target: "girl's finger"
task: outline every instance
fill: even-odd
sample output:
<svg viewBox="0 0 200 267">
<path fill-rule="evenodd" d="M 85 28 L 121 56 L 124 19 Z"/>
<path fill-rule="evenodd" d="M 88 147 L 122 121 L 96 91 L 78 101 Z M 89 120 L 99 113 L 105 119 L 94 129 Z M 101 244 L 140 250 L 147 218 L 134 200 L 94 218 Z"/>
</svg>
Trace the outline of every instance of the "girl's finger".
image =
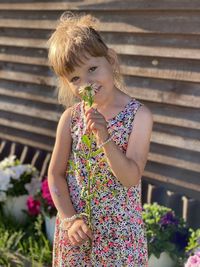
<svg viewBox="0 0 200 267">
<path fill-rule="evenodd" d="M 94 123 L 96 123 L 100 125 L 105 125 L 104 121 L 100 119 L 96 119 L 94 120 L 90 120 L 85 124 L 87 124 L 87 128 L 90 129 L 91 125 Z"/>
<path fill-rule="evenodd" d="M 88 236 L 81 230 L 79 230 L 78 233 L 80 237 L 84 240 L 88 239 Z"/>
<path fill-rule="evenodd" d="M 105 121 L 105 118 L 100 114 L 88 114 L 90 115 L 86 116 L 86 122 L 90 120 L 91 119 L 101 119 Z"/>
<path fill-rule="evenodd" d="M 91 113 L 95 114 L 99 114 L 100 113 L 96 110 L 98 109 L 95 109 L 91 107 L 92 108 L 87 109 L 85 112 L 85 114 L 86 116 Z"/>
<path fill-rule="evenodd" d="M 76 241 L 74 237 L 72 235 L 71 237 L 70 235 L 69 240 L 72 245 L 76 245 L 77 242 Z"/>
<path fill-rule="evenodd" d="M 82 227 L 83 232 L 90 238 L 92 239 L 92 232 L 88 226 L 84 224 Z"/>
<path fill-rule="evenodd" d="M 83 239 L 81 237 L 78 233 L 74 233 L 73 236 L 74 237 L 76 242 L 78 242 L 78 243 L 83 241 Z"/>
<path fill-rule="evenodd" d="M 91 132 L 93 130 L 102 130 L 104 126 L 104 124 L 95 122 L 91 123 L 89 130 L 90 128 Z"/>
</svg>

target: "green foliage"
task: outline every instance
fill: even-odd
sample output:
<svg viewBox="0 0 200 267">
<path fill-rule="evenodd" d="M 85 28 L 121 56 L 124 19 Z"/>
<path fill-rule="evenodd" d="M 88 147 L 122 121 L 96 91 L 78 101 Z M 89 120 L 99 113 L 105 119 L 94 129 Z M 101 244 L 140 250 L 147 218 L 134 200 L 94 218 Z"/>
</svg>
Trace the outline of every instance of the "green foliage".
<svg viewBox="0 0 200 267">
<path fill-rule="evenodd" d="M 88 107 L 91 107 L 94 101 L 93 100 L 93 90 L 91 86 L 86 86 L 84 89 L 84 90 L 81 95 L 82 95 L 82 98 L 84 101 L 85 102 L 90 106 Z"/>
<path fill-rule="evenodd" d="M 186 248 L 186 252 L 189 254 L 193 254 L 196 250 L 200 249 L 200 229 L 195 230 L 191 229 L 190 230 L 190 236 L 188 244 Z"/>
<path fill-rule="evenodd" d="M 33 266 L 38 267 L 51 266 L 51 262 L 52 260 L 51 256 L 52 252 L 52 248 L 44 233 L 44 228 L 43 217 L 39 216 L 35 219 L 29 220 L 25 226 L 13 222 L 11 218 L 5 218 L 2 213 L 2 211 L 0 211 L 0 265 L 5 267 L 14 266 L 24 267 L 25 266 L 29 267 Z"/>
<path fill-rule="evenodd" d="M 22 174 L 19 180 L 18 180 L 11 178 L 11 182 L 13 186 L 13 187 L 7 190 L 7 195 L 12 196 L 17 196 L 15 197 L 23 195 L 28 194 L 28 192 L 26 188 L 24 186 L 25 184 L 30 183 L 33 176 L 32 174 L 26 172 Z"/>
<path fill-rule="evenodd" d="M 189 230 L 186 224 L 182 218 L 177 217 L 171 209 L 163 206 L 158 205 L 156 202 L 152 204 L 145 204 L 143 212 L 143 219 L 146 227 L 146 231 L 147 235 L 149 255 L 154 254 L 159 259 L 161 252 L 168 252 L 173 259 L 178 263 L 184 261 L 185 253 L 185 247 L 187 246 L 189 238 Z"/>
<path fill-rule="evenodd" d="M 88 148 L 90 149 L 91 147 L 91 142 L 88 136 L 87 135 L 83 135 L 82 137 L 82 141 L 87 147 Z"/>
</svg>

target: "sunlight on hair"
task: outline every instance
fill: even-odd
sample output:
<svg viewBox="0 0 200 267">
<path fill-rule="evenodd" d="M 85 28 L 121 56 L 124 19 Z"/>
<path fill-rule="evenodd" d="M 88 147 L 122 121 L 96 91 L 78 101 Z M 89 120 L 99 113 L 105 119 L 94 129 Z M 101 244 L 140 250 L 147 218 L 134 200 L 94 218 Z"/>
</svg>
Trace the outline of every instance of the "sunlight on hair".
<svg viewBox="0 0 200 267">
<path fill-rule="evenodd" d="M 74 71 L 74 67 L 79 67 L 83 64 L 85 59 L 88 59 L 88 56 L 97 57 L 105 57 L 111 64 L 111 59 L 108 53 L 109 49 L 97 31 L 99 23 L 98 19 L 90 15 L 76 15 L 70 12 L 65 12 L 61 17 L 55 30 L 48 41 L 49 52 L 48 54 L 49 64 L 58 77 L 58 99 L 61 104 L 65 106 L 71 106 L 74 102 L 74 98 L 66 79 L 67 75 Z M 119 70 L 119 66 L 116 66 L 116 70 L 113 74 L 116 86 L 123 91 L 123 80 Z"/>
</svg>

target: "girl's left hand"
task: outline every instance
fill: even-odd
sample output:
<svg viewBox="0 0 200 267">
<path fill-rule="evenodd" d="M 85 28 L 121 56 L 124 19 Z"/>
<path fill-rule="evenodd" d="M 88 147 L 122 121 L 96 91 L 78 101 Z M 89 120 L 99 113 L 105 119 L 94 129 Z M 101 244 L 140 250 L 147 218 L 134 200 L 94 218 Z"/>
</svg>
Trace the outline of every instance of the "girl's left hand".
<svg viewBox="0 0 200 267">
<path fill-rule="evenodd" d="M 93 108 L 89 108 L 86 112 L 85 114 L 86 118 L 87 130 L 92 131 L 94 134 L 96 136 L 98 145 L 101 143 L 102 143 L 108 138 L 109 134 L 107 128 L 107 123 L 103 115 Z"/>
</svg>

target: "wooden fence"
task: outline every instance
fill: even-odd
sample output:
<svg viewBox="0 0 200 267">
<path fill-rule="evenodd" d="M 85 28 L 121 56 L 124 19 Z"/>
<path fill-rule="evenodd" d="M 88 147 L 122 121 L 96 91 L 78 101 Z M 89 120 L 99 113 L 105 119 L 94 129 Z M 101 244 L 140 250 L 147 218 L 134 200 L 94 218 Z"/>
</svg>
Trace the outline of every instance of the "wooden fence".
<svg viewBox="0 0 200 267">
<path fill-rule="evenodd" d="M 120 58 L 128 92 L 151 109 L 154 117 L 154 125 L 149 156 L 143 179 L 149 185 L 153 185 L 151 189 L 161 187 L 164 193 L 155 193 L 156 198 L 173 193 L 196 199 L 191 204 L 194 210 L 199 207 L 200 193 L 200 109 L 200 4 L 199 0 L 156 0 L 152 1 L 146 0 L 108 1 L 93 0 L 83 1 L 14 1 L 0 1 L 0 139 L 30 147 L 34 147 L 50 155 L 55 138 L 55 133 L 57 122 L 63 109 L 57 103 L 55 85 L 56 81 L 47 64 L 47 58 L 46 41 L 55 27 L 56 21 L 63 12 L 67 10 L 80 13 L 91 13 L 101 20 L 100 30 L 106 43 L 116 50 Z M 46 161 L 48 165 L 49 155 Z"/>
</svg>

